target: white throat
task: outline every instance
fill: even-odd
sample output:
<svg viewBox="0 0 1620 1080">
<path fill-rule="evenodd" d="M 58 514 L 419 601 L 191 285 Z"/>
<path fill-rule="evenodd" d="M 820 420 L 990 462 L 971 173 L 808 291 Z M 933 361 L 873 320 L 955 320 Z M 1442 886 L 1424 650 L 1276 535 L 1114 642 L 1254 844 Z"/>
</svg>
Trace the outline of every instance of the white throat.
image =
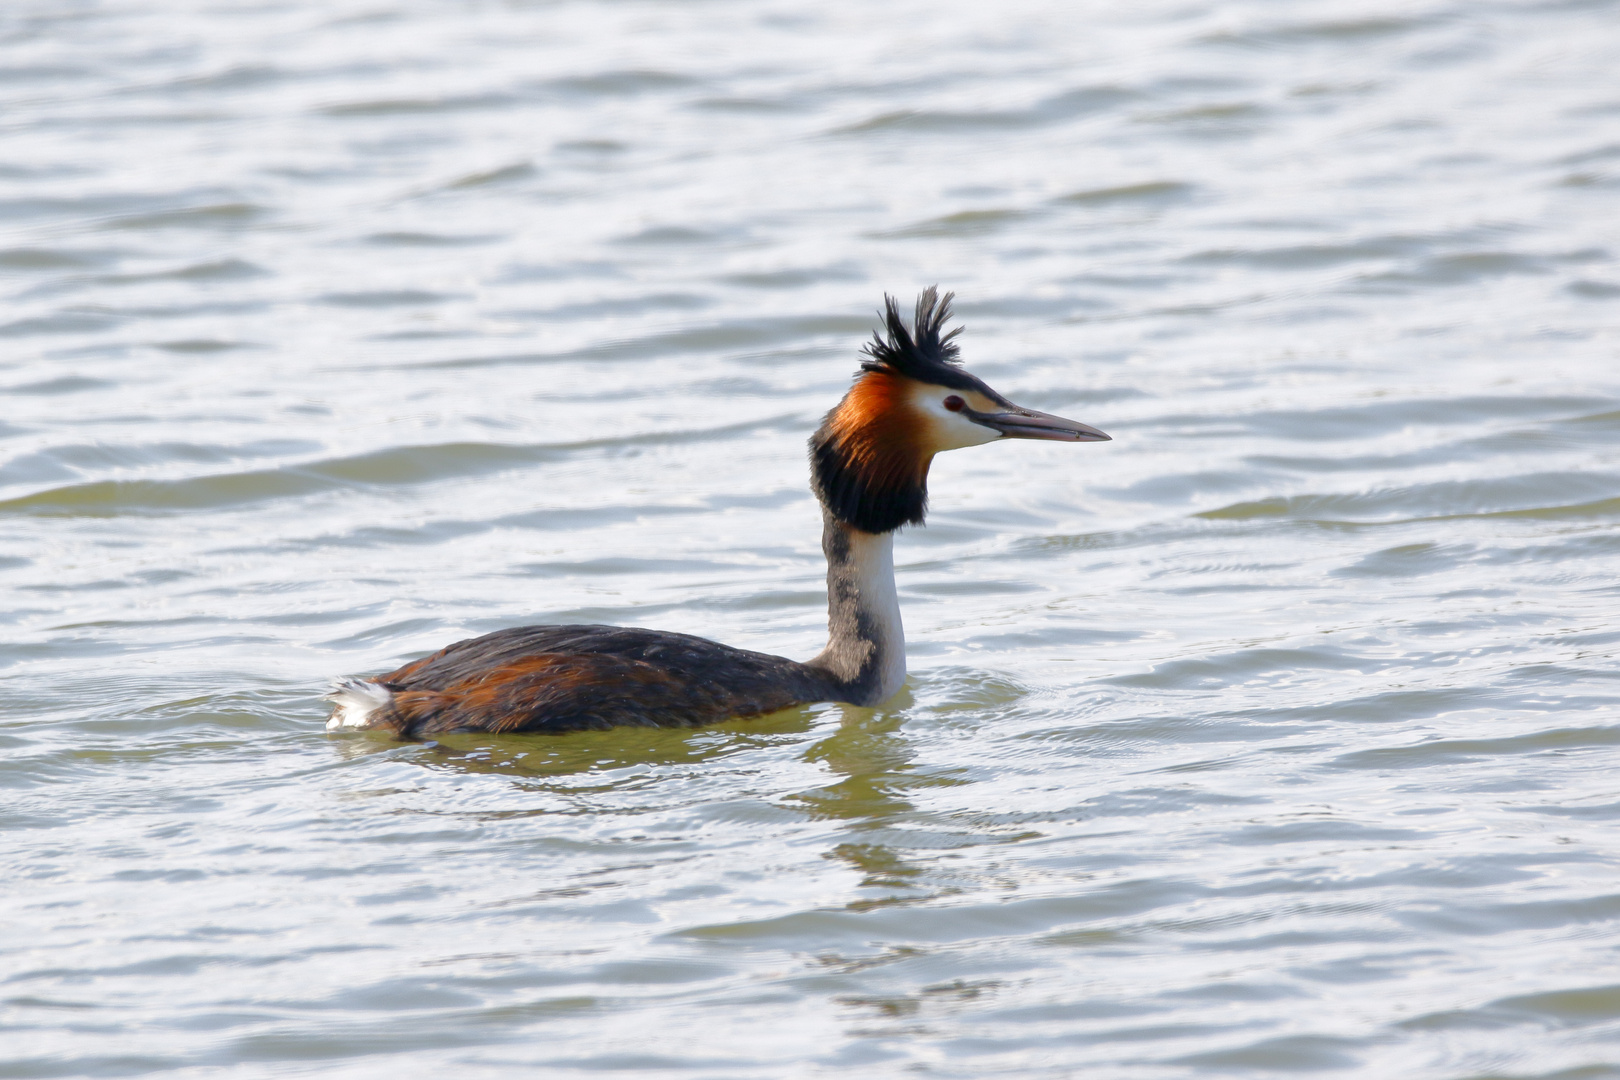
<svg viewBox="0 0 1620 1080">
<path fill-rule="evenodd" d="M 825 515 L 823 545 L 828 562 L 829 639 L 826 649 L 809 664 L 825 671 L 846 690 L 845 700 L 862 705 L 878 705 L 900 689 L 906 676 L 905 643 L 893 568 L 893 532 L 875 534 L 861 531 Z"/>
</svg>

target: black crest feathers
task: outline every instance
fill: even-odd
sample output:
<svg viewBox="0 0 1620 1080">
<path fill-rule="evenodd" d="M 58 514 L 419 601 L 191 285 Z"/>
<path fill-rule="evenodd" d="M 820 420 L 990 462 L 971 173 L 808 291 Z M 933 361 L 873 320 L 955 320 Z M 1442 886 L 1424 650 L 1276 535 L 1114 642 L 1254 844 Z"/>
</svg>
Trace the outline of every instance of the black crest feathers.
<svg viewBox="0 0 1620 1080">
<path fill-rule="evenodd" d="M 907 524 L 922 524 L 926 510 L 928 470 L 933 454 L 922 441 L 906 398 L 906 381 L 994 394 L 958 365 L 955 338 L 960 330 L 942 330 L 951 314 L 951 293 L 941 298 L 934 286 L 919 295 L 911 328 L 907 328 L 894 298 L 885 294 L 884 330 L 863 348 L 863 359 L 855 386 L 827 416 L 810 441 L 813 489 L 828 512 L 840 521 L 870 533 L 886 533 Z"/>
<path fill-rule="evenodd" d="M 954 293 L 947 293 L 941 299 L 935 286 L 928 286 L 920 295 L 916 304 L 912 329 L 908 331 L 895 299 L 885 293 L 883 315 L 887 340 L 878 331 L 862 351 L 865 358 L 861 366 L 863 371 L 889 371 L 930 384 L 963 389 L 977 389 L 979 381 L 959 367 L 959 348 L 953 339 L 963 330 L 960 326 L 942 334 L 944 324 L 951 318 Z"/>
</svg>

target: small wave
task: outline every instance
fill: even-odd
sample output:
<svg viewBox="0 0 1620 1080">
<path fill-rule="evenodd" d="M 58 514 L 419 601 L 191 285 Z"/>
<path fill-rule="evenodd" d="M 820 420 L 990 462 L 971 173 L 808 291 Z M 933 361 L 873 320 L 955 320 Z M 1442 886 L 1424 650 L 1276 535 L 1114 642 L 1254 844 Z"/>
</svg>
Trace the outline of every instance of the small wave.
<svg viewBox="0 0 1620 1080">
<path fill-rule="evenodd" d="M 491 242 L 499 238 L 491 235 L 450 235 L 413 231 L 389 231 L 370 234 L 362 238 L 365 243 L 388 247 L 451 247 L 477 245 Z"/>
<path fill-rule="evenodd" d="M 87 334 L 109 329 L 126 320 L 105 310 L 67 310 L 56 314 L 20 319 L 0 326 L 0 337 L 25 337 L 43 335 Z"/>
<path fill-rule="evenodd" d="M 268 276 L 270 272 L 262 267 L 243 259 L 233 257 L 187 264 L 175 269 L 132 274 L 105 275 L 97 280 L 110 284 L 130 284 L 166 281 L 241 281 Z"/>
<path fill-rule="evenodd" d="M 559 353 L 526 353 L 430 361 L 417 366 L 425 368 L 460 368 L 561 363 L 584 361 L 634 361 L 686 353 L 715 353 L 760 349 L 790 344 L 801 347 L 810 338 L 863 336 L 872 328 L 868 319 L 839 316 L 785 316 L 776 318 L 742 319 L 649 335 L 644 337 L 605 342 Z"/>
<path fill-rule="evenodd" d="M 1364 275 L 1356 279 L 1357 287 L 1380 288 L 1387 286 L 1431 285 L 1461 285 L 1506 276 L 1537 276 L 1553 273 L 1554 261 L 1542 256 L 1502 251 L 1484 251 L 1449 254 L 1426 259 L 1414 268 Z"/>
<path fill-rule="evenodd" d="M 180 209 L 123 216 L 108 220 L 103 227 L 119 230 L 203 229 L 235 229 L 250 225 L 270 215 L 271 211 L 266 207 L 251 203 L 233 201 Z"/>
<path fill-rule="evenodd" d="M 1393 235 L 1382 237 L 1375 237 L 1335 244 L 1294 245 L 1267 249 L 1213 249 L 1182 256 L 1181 261 L 1186 263 L 1222 265 L 1235 264 L 1266 268 L 1289 269 L 1324 267 L 1364 261 L 1406 257 L 1429 249 L 1436 241 L 1422 237 Z"/>
<path fill-rule="evenodd" d="M 43 271 L 81 269 L 87 269 L 113 261 L 108 254 L 54 249 L 26 248 L 11 248 L 0 251 L 0 268 L 11 270 L 39 270 Z"/>
<path fill-rule="evenodd" d="M 1220 31 L 1202 36 L 1198 43 L 1207 45 L 1269 48 L 1288 45 L 1339 44 L 1354 48 L 1364 47 L 1373 40 L 1403 35 L 1434 25 L 1434 19 L 1371 16 L 1362 18 L 1320 20 L 1260 27 L 1239 31 Z"/>
<path fill-rule="evenodd" d="M 229 66 L 221 70 L 202 75 L 189 75 L 143 87 L 136 93 L 156 95 L 199 92 L 210 94 L 219 92 L 264 87 L 285 82 L 298 77 L 284 68 L 266 63 L 244 63 Z"/>
<path fill-rule="evenodd" d="M 153 343 L 155 347 L 166 352 L 185 354 L 207 354 L 220 353 L 254 347 L 249 343 L 207 338 L 196 338 Z"/>
<path fill-rule="evenodd" d="M 699 85 L 699 80 L 686 75 L 654 69 L 627 69 L 553 79 L 537 84 L 541 89 L 556 91 L 569 95 L 597 97 L 620 97 L 673 89 L 679 89 Z"/>
<path fill-rule="evenodd" d="M 510 107 L 519 100 L 510 94 L 486 94 L 452 95 L 437 97 L 376 99 L 332 104 L 320 107 L 316 111 L 326 116 L 342 118 L 372 118 L 394 116 L 429 115 Z"/>
<path fill-rule="evenodd" d="M 447 302 L 455 298 L 449 295 L 414 289 L 399 289 L 330 293 L 316 298 L 316 302 L 343 307 L 366 308 L 377 308 L 403 306 L 417 306 Z"/>
<path fill-rule="evenodd" d="M 1396 1027 L 1406 1030 L 1488 1030 L 1516 1027 L 1528 1027 L 1540 1032 L 1551 1026 L 1562 1029 L 1579 1028 L 1620 1019 L 1620 984 L 1543 991 L 1500 998 L 1478 1007 L 1429 1013 L 1398 1023 Z M 1608 898 L 1601 917 L 1606 921 L 1620 917 L 1620 898 Z M 1581 1069 L 1562 1074 L 1574 1078 L 1584 1074 L 1599 1077 L 1611 1071 L 1600 1066 L 1592 1070 Z"/>
<path fill-rule="evenodd" d="M 538 175 L 538 171 L 531 162 L 523 161 L 484 171 L 467 174 L 442 185 L 441 190 L 452 191 L 486 187 L 532 178 Z"/>
<path fill-rule="evenodd" d="M 835 136 L 861 135 L 890 132 L 943 133 L 1024 129 L 1062 122 L 1109 109 L 1135 100 L 1140 96 L 1137 91 L 1113 86 L 1075 88 L 1046 98 L 1024 109 L 964 110 L 902 109 L 885 112 L 871 118 L 831 129 L 827 134 Z"/>
<path fill-rule="evenodd" d="M 1268 1038 L 1229 1049 L 1206 1051 L 1169 1059 L 1165 1064 L 1204 1069 L 1235 1070 L 1264 1070 L 1270 1072 L 1299 1072 L 1350 1069 L 1361 1064 L 1366 1047 L 1360 1040 L 1317 1035 L 1296 1035 Z"/>
<path fill-rule="evenodd" d="M 790 99 L 744 96 L 725 96 L 706 98 L 692 102 L 690 107 L 699 110 L 748 114 L 769 114 L 802 112 L 806 110 L 806 106 Z"/>
<path fill-rule="evenodd" d="M 894 131 L 940 132 L 967 131 L 986 128 L 1001 129 L 1023 125 L 1023 118 L 1015 112 L 959 112 L 904 109 L 886 112 L 862 121 L 831 129 L 829 135 L 861 135 Z"/>
<path fill-rule="evenodd" d="M 1128 687 L 1182 690 L 1205 690 L 1233 685 L 1268 676 L 1272 681 L 1312 670 L 1367 671 L 1383 666 L 1381 661 L 1328 648 L 1245 648 L 1217 655 L 1171 661 L 1155 666 L 1150 672 L 1110 677 L 1098 681 L 1105 684 Z"/>
<path fill-rule="evenodd" d="M 64 376 L 5 388 L 0 394 L 51 395 L 75 393 L 89 390 L 113 388 L 119 384 L 110 381 L 79 376 Z"/>
<path fill-rule="evenodd" d="M 985 209 L 961 211 L 876 235 L 885 238 L 963 237 L 984 235 L 1025 220 L 1031 216 L 1030 212 L 1016 209 Z"/>
<path fill-rule="evenodd" d="M 1362 557 L 1352 565 L 1331 571 L 1331 575 L 1340 577 L 1411 578 L 1437 573 L 1453 568 L 1473 551 L 1470 547 L 1424 542 L 1391 547 Z"/>
<path fill-rule="evenodd" d="M 1522 735 L 1490 739 L 1437 739 L 1404 746 L 1378 747 L 1341 754 L 1331 763 L 1339 768 L 1363 769 L 1423 768 L 1457 763 L 1486 757 L 1515 756 L 1552 752 L 1566 752 L 1573 749 L 1620 745 L 1620 727 L 1605 726 L 1585 728 L 1559 728 Z"/>
<path fill-rule="evenodd" d="M 1610 478 L 1584 473 L 1546 473 L 1492 480 L 1450 481 L 1358 493 L 1279 496 L 1238 503 L 1193 515 L 1206 520 L 1251 520 L 1261 518 L 1280 518 L 1332 524 L 1366 525 L 1467 518 L 1517 517 L 1546 520 L 1576 520 L 1620 514 L 1620 494 L 1613 493 L 1620 485 Z"/>
<path fill-rule="evenodd" d="M 1405 400 L 1371 399 L 1360 405 L 1339 405 L 1313 409 L 1284 409 L 1255 411 L 1236 417 L 1201 418 L 1183 415 L 1158 418 L 1158 424 L 1197 426 L 1202 423 L 1240 424 L 1247 430 L 1272 437 L 1311 441 L 1365 438 L 1417 426 L 1466 427 L 1493 420 L 1526 420 L 1561 421 L 1561 415 L 1612 406 L 1613 398 L 1550 394 L 1523 394 L 1413 398 Z"/>
<path fill-rule="evenodd" d="M 1138 123 L 1176 128 L 1182 137 L 1213 139 L 1255 135 L 1262 129 L 1263 122 L 1272 116 L 1272 109 L 1252 102 L 1233 101 L 1195 105 L 1174 109 L 1145 112 L 1134 118 Z"/>
<path fill-rule="evenodd" d="M 1080 190 L 1056 197 L 1053 202 L 1081 205 L 1105 205 L 1123 203 L 1139 203 L 1160 204 L 1189 198 L 1196 190 L 1194 185 L 1177 181 L 1150 181 L 1135 184 Z"/>
<path fill-rule="evenodd" d="M 306 495 L 331 487 L 317 479 L 282 471 L 231 474 L 172 481 L 142 480 L 92 482 L 61 487 L 0 502 L 0 514 L 24 513 L 50 516 L 109 517 L 127 513 L 157 512 L 227 507 L 272 499 Z"/>
<path fill-rule="evenodd" d="M 727 283 L 751 288 L 772 289 L 793 289 L 826 281 L 862 281 L 866 276 L 856 264 L 840 262 L 829 266 L 787 268 L 778 270 L 743 272 L 727 275 L 723 280 Z"/>
<path fill-rule="evenodd" d="M 696 246 L 716 244 L 742 239 L 744 235 L 740 230 L 729 228 L 696 228 L 688 226 L 655 226 L 618 238 L 615 243 L 631 245 L 670 246 Z"/>
</svg>

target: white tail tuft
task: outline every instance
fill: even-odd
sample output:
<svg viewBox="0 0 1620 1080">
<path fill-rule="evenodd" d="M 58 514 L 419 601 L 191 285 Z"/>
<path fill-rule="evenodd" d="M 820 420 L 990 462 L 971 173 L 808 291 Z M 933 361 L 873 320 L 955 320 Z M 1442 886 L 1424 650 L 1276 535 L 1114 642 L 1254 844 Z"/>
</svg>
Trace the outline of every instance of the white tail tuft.
<svg viewBox="0 0 1620 1080">
<path fill-rule="evenodd" d="M 356 678 L 345 678 L 336 683 L 332 691 L 324 697 L 336 703 L 336 707 L 326 726 L 328 731 L 348 728 L 368 728 L 371 714 L 386 707 L 391 700 L 392 692 L 374 681 Z"/>
</svg>

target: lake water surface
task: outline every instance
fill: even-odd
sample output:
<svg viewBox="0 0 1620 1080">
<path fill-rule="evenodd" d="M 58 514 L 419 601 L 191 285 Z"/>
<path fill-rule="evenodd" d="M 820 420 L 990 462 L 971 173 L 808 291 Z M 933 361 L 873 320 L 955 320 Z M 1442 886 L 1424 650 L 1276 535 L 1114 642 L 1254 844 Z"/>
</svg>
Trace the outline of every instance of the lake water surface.
<svg viewBox="0 0 1620 1080">
<path fill-rule="evenodd" d="M 0 1077 L 134 1076 L 1261 1077 L 1601 1080 L 1620 1072 L 1620 2 L 964 3 L 309 0 L 11 0 L 0 21 Z M 639 624 L 807 658 L 825 633 L 818 511 L 807 490 L 804 439 L 846 386 L 882 296 L 935 283 L 958 292 L 967 365 L 1016 401 L 1103 427 L 1111 444 L 986 446 L 937 461 L 929 527 L 903 531 L 895 549 L 912 676 L 880 710 L 824 705 L 709 729 L 395 741 L 323 731 L 330 679 L 385 670 L 458 638 L 534 621 Z"/>
</svg>

